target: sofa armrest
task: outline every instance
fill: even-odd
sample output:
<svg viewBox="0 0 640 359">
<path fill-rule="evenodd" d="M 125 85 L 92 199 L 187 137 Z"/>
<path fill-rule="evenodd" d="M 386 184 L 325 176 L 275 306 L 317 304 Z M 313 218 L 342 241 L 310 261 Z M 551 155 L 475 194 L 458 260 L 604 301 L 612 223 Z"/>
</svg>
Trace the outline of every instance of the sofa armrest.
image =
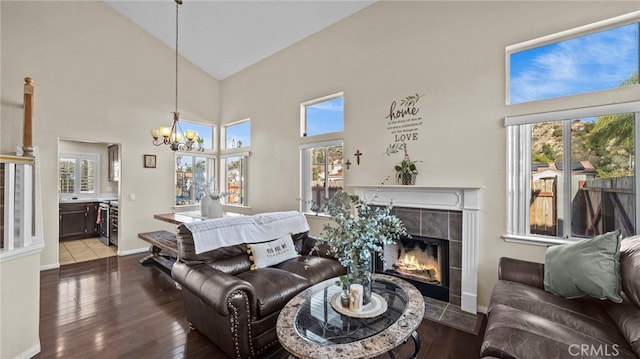
<svg viewBox="0 0 640 359">
<path fill-rule="evenodd" d="M 190 265 L 177 261 L 173 266 L 171 273 L 174 280 L 212 307 L 221 315 L 229 315 L 228 301 L 237 299 L 237 292 L 241 292 L 245 293 L 251 308 L 246 308 L 249 313 L 256 313 L 257 305 L 257 301 L 254 287 L 249 283 L 236 277 L 215 269 L 205 264 Z"/>
<path fill-rule="evenodd" d="M 544 288 L 544 264 L 526 261 L 505 257 L 501 257 L 499 261 L 499 266 L 498 273 L 499 279 L 517 282 L 539 288 Z"/>
</svg>

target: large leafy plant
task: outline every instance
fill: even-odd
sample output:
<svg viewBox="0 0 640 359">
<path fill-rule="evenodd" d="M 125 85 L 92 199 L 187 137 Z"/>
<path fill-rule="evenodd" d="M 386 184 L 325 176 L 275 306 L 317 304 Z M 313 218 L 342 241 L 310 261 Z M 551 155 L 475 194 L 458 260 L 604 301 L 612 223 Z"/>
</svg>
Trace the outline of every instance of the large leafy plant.
<svg viewBox="0 0 640 359">
<path fill-rule="evenodd" d="M 376 253 L 382 258 L 384 244 L 391 244 L 401 237 L 407 235 L 406 228 L 400 219 L 391 213 L 392 203 L 387 206 L 375 206 L 362 200 L 357 195 L 351 195 L 343 191 L 336 193 L 330 198 L 326 200 L 323 206 L 324 212 L 331 216 L 333 221 L 324 225 L 322 237 L 316 243 L 316 251 L 319 243 L 326 243 L 330 251 L 340 262 L 345 267 L 371 260 L 372 253 Z"/>
</svg>

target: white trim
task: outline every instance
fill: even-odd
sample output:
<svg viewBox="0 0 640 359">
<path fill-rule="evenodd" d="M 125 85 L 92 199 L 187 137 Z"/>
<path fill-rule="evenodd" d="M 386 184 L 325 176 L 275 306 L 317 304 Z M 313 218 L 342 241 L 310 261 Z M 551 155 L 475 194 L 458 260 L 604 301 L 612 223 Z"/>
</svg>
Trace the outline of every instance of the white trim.
<svg viewBox="0 0 640 359">
<path fill-rule="evenodd" d="M 567 110 L 522 115 L 506 117 L 505 120 L 505 126 L 519 125 L 555 121 L 598 116 L 627 113 L 640 112 L 640 101 L 635 101 L 633 102 L 619 103 L 607 105 L 587 107 Z"/>
<path fill-rule="evenodd" d="M 506 234 L 501 237 L 507 242 L 543 246 L 547 247 L 553 245 L 573 243 L 574 242 L 569 240 L 558 238 L 549 237 L 543 236 L 530 236 L 524 235 Z"/>
<path fill-rule="evenodd" d="M 43 271 L 52 269 L 56 269 L 60 268 L 60 264 L 58 263 L 53 263 L 55 264 L 43 265 L 45 266 L 40 266 L 40 271 Z"/>
<path fill-rule="evenodd" d="M 541 46 L 551 43 L 599 31 L 607 30 L 607 29 L 625 25 L 640 20 L 640 11 L 636 11 L 630 13 L 581 26 L 553 34 L 507 46 L 506 49 L 506 53 L 508 54 Z"/>
<path fill-rule="evenodd" d="M 124 251 L 119 250 L 117 251 L 117 255 L 120 256 L 125 256 L 129 255 L 142 253 L 149 252 L 149 247 L 141 247 L 143 248 L 139 248 L 128 250 L 122 250 Z"/>
<path fill-rule="evenodd" d="M 337 140 L 333 140 L 317 142 L 301 144 L 299 146 L 299 150 L 304 150 L 319 147 L 341 146 L 345 145 L 343 139 L 335 139 Z"/>
<path fill-rule="evenodd" d="M 231 153 L 220 154 L 219 157 L 221 160 L 229 158 L 238 157 L 249 157 L 251 153 L 250 152 L 245 150 L 246 151 Z"/>
<path fill-rule="evenodd" d="M 26 350 L 15 357 L 15 359 L 26 359 L 33 358 L 33 357 L 41 352 L 41 345 L 39 340 L 38 339 L 38 343 L 32 346 Z"/>
<path fill-rule="evenodd" d="M 10 250 L 6 249 L 0 250 L 0 263 L 8 262 L 24 257 L 30 256 L 36 254 L 40 254 L 44 248 L 44 244 L 41 239 L 40 239 L 30 246 L 11 249 Z"/>
</svg>

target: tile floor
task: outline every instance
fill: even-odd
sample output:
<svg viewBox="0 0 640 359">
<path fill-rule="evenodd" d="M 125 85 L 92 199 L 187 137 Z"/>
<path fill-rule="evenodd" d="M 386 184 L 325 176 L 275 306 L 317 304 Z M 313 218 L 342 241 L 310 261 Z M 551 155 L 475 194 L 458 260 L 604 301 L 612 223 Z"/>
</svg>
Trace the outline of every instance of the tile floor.
<svg viewBox="0 0 640 359">
<path fill-rule="evenodd" d="M 479 314 L 475 315 L 462 311 L 460 307 L 449 303 L 440 301 L 429 297 L 424 297 L 425 305 L 425 311 L 424 318 L 440 322 L 446 325 L 477 335 L 480 329 L 481 323 L 481 315 Z"/>
<path fill-rule="evenodd" d="M 65 241 L 61 241 L 59 247 L 59 259 L 60 265 L 81 262 L 114 256 L 117 254 L 117 247 L 112 245 L 108 246 L 100 242 L 99 238 L 91 238 L 89 239 L 75 240 Z"/>
</svg>

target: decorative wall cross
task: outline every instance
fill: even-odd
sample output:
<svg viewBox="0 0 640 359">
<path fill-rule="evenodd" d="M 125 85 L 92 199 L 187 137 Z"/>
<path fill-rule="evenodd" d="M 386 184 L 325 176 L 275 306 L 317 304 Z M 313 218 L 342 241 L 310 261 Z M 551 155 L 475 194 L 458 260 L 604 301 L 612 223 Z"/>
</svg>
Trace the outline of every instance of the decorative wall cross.
<svg viewBox="0 0 640 359">
<path fill-rule="evenodd" d="M 355 157 L 356 155 L 357 161 L 357 165 L 360 165 L 360 156 L 361 156 L 364 154 L 360 152 L 359 149 L 358 149 L 354 155 Z"/>
<path fill-rule="evenodd" d="M 345 161 L 346 169 L 350 169 L 350 167 L 352 163 L 351 164 L 350 160 L 347 160 L 346 163 Z"/>
</svg>

